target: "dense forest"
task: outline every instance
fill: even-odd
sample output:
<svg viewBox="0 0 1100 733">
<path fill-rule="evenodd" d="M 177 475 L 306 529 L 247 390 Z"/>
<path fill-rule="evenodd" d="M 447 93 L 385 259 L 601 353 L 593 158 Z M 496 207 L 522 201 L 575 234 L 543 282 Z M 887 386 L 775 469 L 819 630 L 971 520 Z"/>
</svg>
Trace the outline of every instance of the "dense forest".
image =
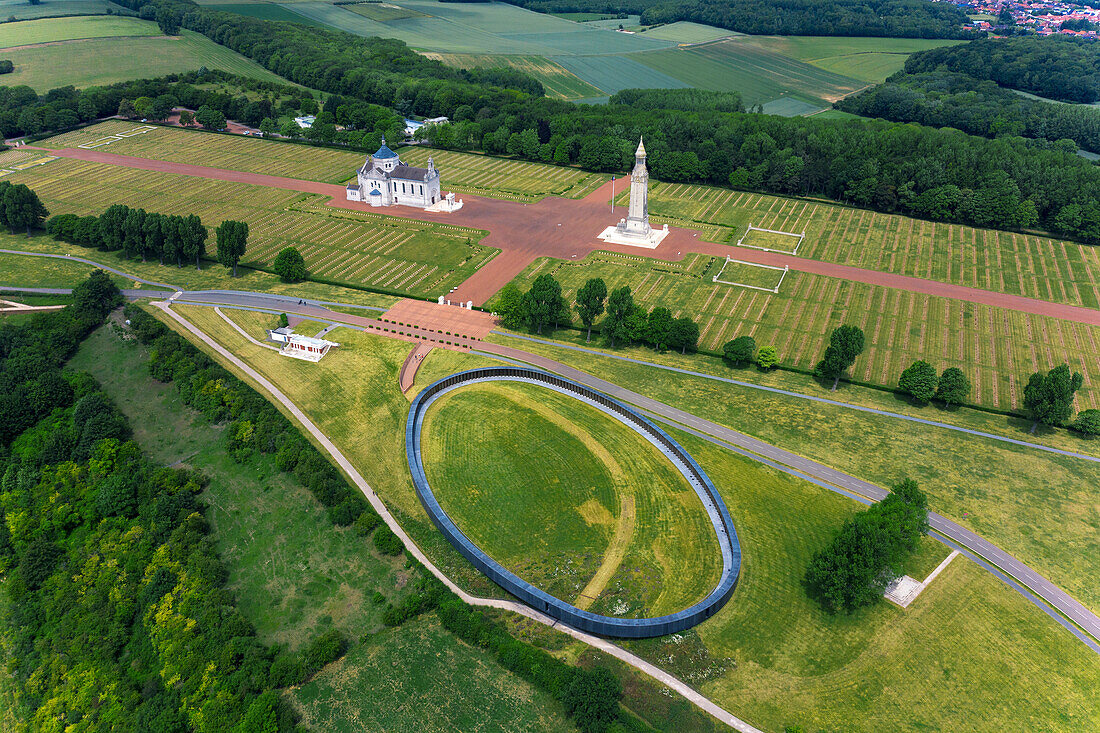
<svg viewBox="0 0 1100 733">
<path fill-rule="evenodd" d="M 1100 109 L 1086 106 L 1048 102 L 1019 95 L 990 81 L 979 80 L 963 74 L 939 71 L 916 74 L 898 73 L 882 84 L 835 103 L 836 108 L 859 115 L 901 122 L 912 122 L 935 127 L 952 127 L 968 133 L 985 137 L 1021 136 L 1055 141 L 1063 139 L 1072 140 L 1082 149 L 1100 153 Z"/>
<path fill-rule="evenodd" d="M 229 731 L 289 731 L 298 727 L 269 676 L 275 652 L 263 645 L 224 587 L 227 575 L 212 546 L 199 497 L 205 479 L 192 471 L 155 467 L 130 438 L 128 422 L 89 375 L 63 370 L 61 366 L 122 297 L 105 273 L 98 271 L 74 291 L 74 304 L 17 326 L 0 324 L 0 508 L 0 569 L 6 601 L 2 624 L 6 669 L 19 694 L 19 707 L 13 711 L 32 730 Z"/>
<path fill-rule="evenodd" d="M 905 72 L 913 74 L 943 70 L 965 74 L 977 79 L 993 81 L 1000 85 L 1060 101 L 1089 104 L 1100 100 L 1100 48 L 1093 40 L 1054 36 L 1014 36 L 1001 39 L 985 39 L 966 44 L 933 49 L 913 54 L 905 62 Z"/>
<path fill-rule="evenodd" d="M 772 3 L 761 0 L 504 0 L 510 3 L 541 12 L 567 12 L 626 13 L 641 14 L 641 23 L 648 25 L 685 21 L 707 24 L 744 33 L 766 35 L 861 36 L 936 38 L 976 38 L 974 32 L 963 28 L 969 21 L 964 11 L 951 4 L 916 0 L 778 0 Z"/>
</svg>

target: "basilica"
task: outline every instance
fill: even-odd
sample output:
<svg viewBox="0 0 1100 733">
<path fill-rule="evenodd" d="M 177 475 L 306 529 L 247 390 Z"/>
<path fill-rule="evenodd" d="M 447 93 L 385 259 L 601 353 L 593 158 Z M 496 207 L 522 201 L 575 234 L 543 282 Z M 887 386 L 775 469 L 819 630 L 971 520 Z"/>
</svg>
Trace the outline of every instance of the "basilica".
<svg viewBox="0 0 1100 733">
<path fill-rule="evenodd" d="M 402 163 L 398 155 L 388 148 L 383 137 L 381 148 L 371 155 L 357 172 L 357 181 L 348 184 L 346 191 L 348 200 L 368 203 L 372 206 L 404 205 L 428 208 L 442 202 L 439 171 L 435 168 L 433 160 L 429 158 L 427 168 L 412 167 Z"/>
</svg>

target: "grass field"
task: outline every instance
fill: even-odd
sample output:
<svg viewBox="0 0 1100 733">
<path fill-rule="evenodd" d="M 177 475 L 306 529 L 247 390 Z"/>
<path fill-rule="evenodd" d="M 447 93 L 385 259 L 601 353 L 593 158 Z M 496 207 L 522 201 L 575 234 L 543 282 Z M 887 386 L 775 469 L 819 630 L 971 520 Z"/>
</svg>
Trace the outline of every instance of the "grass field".
<svg viewBox="0 0 1100 733">
<path fill-rule="evenodd" d="M 496 253 L 472 243 L 479 238 L 479 233 L 447 225 L 417 223 L 368 213 L 337 210 L 323 205 L 322 196 L 131 169 L 67 159 L 62 159 L 28 172 L 10 175 L 7 179 L 30 184 L 53 213 L 98 214 L 110 204 L 119 203 L 167 214 L 198 214 L 211 231 L 224 219 L 244 220 L 250 227 L 249 245 L 241 264 L 269 265 L 280 249 L 294 245 L 301 251 L 312 274 L 334 280 L 433 296 L 448 292 Z M 161 268 L 164 277 L 172 277 L 183 271 L 173 268 Z M 216 250 L 212 233 L 207 245 L 211 255 Z"/>
<path fill-rule="evenodd" d="M 221 3 L 199 3 L 203 4 L 213 4 L 217 10 L 225 11 L 272 21 L 293 22 L 318 27 L 325 27 L 323 24 L 299 14 L 286 9 L 281 5 L 266 1 L 248 2 L 237 2 L 233 0 L 231 2 Z"/>
<path fill-rule="evenodd" d="M 0 84 L 8 86 L 27 85 L 42 93 L 54 88 L 70 85 L 84 87 L 196 70 L 203 66 L 266 81 L 281 83 L 287 82 L 250 60 L 192 31 L 182 31 L 179 37 L 140 37 L 121 39 L 90 39 L 5 51 L 3 56 L 12 60 L 15 66 L 14 72 L 0 76 Z M 109 65 L 102 62 L 104 58 L 113 59 Z"/>
<path fill-rule="evenodd" d="M 418 733 L 448 733 L 452 731 L 563 731 L 573 726 L 565 718 L 559 703 L 546 693 L 505 672 L 489 652 L 458 642 L 433 619 L 414 620 L 395 630 L 388 630 L 371 638 L 303 686 L 290 693 L 308 728 L 339 733 L 356 733 L 367 730 Z"/>
<path fill-rule="evenodd" d="M 1046 237 L 919 220 L 831 204 L 692 185 L 658 183 L 650 186 L 650 214 L 665 221 L 703 228 L 708 239 L 735 243 L 749 225 L 788 232 L 806 232 L 798 256 L 1036 298 L 1092 308 L 1100 307 L 1100 253 L 1092 247 Z"/>
<path fill-rule="evenodd" d="M 524 341 L 522 349 L 545 355 L 623 385 L 629 385 L 641 393 L 881 485 L 889 487 L 905 476 L 915 479 L 929 496 L 931 508 L 989 539 L 1028 563 L 1091 608 L 1100 610 L 1100 590 L 1088 581 L 1100 570 L 1100 515 L 1096 510 L 1092 487 L 1100 481 L 1100 464 L 915 423 L 702 378 L 672 373 L 587 353 Z M 835 397 L 868 407 L 904 413 L 1023 440 L 1034 439 L 1051 447 L 1097 455 L 1097 442 L 1075 438 L 1062 431 L 1032 436 L 1026 432 L 1031 422 L 964 410 L 946 414 L 937 408 L 916 409 L 904 400 L 878 392 L 849 387 L 833 394 L 807 376 L 773 374 L 757 376 L 752 369 L 729 369 L 718 359 L 698 359 L 671 354 L 656 359 L 666 364 L 741 379 L 821 397 Z M 655 358 L 651 349 L 627 349 L 622 355 L 648 360 Z M 491 336 L 514 347 L 516 340 Z"/>
<path fill-rule="evenodd" d="M 1031 373 L 1067 362 L 1085 375 L 1085 386 L 1076 396 L 1077 409 L 1100 407 L 1100 328 L 986 306 L 790 271 L 777 295 L 711 282 L 723 260 L 689 253 L 680 263 L 646 262 L 610 253 L 595 253 L 584 260 L 566 263 L 542 258 L 518 276 L 515 283 L 525 289 L 538 274 L 551 273 L 561 281 L 568 302 L 588 277 L 603 277 L 609 289 L 629 285 L 636 301 L 649 308 L 660 305 L 670 308 L 675 316 L 688 315 L 700 323 L 700 346 L 714 351 L 738 335 L 752 335 L 759 345 L 775 345 L 783 364 L 811 370 L 822 355 L 829 331 L 843 322 L 862 327 L 868 346 L 849 372 L 857 380 L 894 387 L 902 371 L 918 358 L 926 360 L 940 370 L 952 365 L 964 369 L 973 385 L 970 401 L 1004 410 L 1021 408 L 1023 387 Z"/>
<path fill-rule="evenodd" d="M 737 43 L 753 46 L 796 59 L 828 71 L 867 82 L 881 83 L 888 76 L 901 69 L 906 58 L 913 53 L 938 47 L 960 43 L 954 40 L 841 37 L 784 36 L 744 36 L 737 39 Z"/>
<path fill-rule="evenodd" d="M 531 75 L 543 84 L 547 96 L 563 99 L 578 99 L 602 95 L 601 90 L 584 81 L 558 63 L 546 57 L 498 54 L 449 54 L 426 52 L 426 56 L 437 59 L 450 66 L 457 68 L 477 68 L 510 67 Z"/>
<path fill-rule="evenodd" d="M 720 282 L 735 283 L 756 288 L 774 289 L 780 285 L 784 271 L 762 267 L 747 263 L 732 261 L 718 264 L 722 269 L 716 273 Z"/>
<path fill-rule="evenodd" d="M 372 2 L 363 2 L 341 6 L 350 11 L 376 21 L 382 22 L 419 17 L 430 17 L 424 13 L 388 3 Z"/>
<path fill-rule="evenodd" d="M 0 253 L 0 286 L 58 288 L 73 288 L 82 281 L 96 268 L 87 264 L 56 259 Z M 5 249 L 17 249 L 31 241 L 19 236 L 5 235 L 0 241 Z M 130 282 L 112 274 L 112 280 L 121 288 L 130 287 Z"/>
<path fill-rule="evenodd" d="M 636 651 L 682 677 L 740 717 L 771 731 L 789 725 L 854 731 L 1011 728 L 1016 722 L 1048 730 L 1087 730 L 1099 722 L 1093 692 L 1100 679 L 1100 665 L 1093 654 L 1034 607 L 993 578 L 960 558 L 905 612 L 884 603 L 853 616 L 826 614 L 807 599 L 799 581 L 809 558 L 859 505 L 688 437 L 674 434 L 720 485 L 738 528 L 744 551 L 743 577 L 732 600 L 714 617 L 687 634 L 629 645 Z M 248 344 L 203 315 L 204 327 L 292 395 L 353 458 L 391 506 L 406 502 L 415 509 L 415 498 L 400 499 L 390 490 L 406 478 L 386 475 L 392 453 L 400 454 L 401 424 L 390 417 L 404 401 L 390 403 L 392 366 L 383 366 L 385 385 L 378 382 L 379 356 L 390 351 L 387 340 L 367 337 L 352 363 L 323 360 L 308 379 L 294 376 L 300 366 Z M 321 721 L 324 728 L 375 725 L 358 711 L 372 703 L 361 691 L 378 687 L 374 677 L 342 672 L 339 664 L 317 679 L 336 694 L 342 713 L 309 697 L 321 686 L 305 686 L 298 694 L 309 721 Z M 677 375 L 684 394 L 701 403 L 738 413 L 746 407 Z M 419 680 L 421 664 L 399 664 L 388 656 L 373 669 L 402 668 L 401 681 Z M 617 382 L 641 385 L 639 377 L 616 369 L 601 372 Z M 827 425 L 829 420 L 796 420 L 808 442 L 826 447 L 819 436 L 804 433 L 806 424 Z M 861 433 L 846 444 L 865 460 L 869 440 Z M 909 466 L 911 453 L 902 450 L 881 455 Z M 417 378 L 420 385 L 445 372 L 438 361 L 433 372 Z M 759 409 L 774 421 L 777 407 L 762 400 Z M 349 442 L 374 446 L 367 456 L 347 446 Z M 387 359 L 399 359 L 407 345 L 401 343 Z M 921 550 L 930 563 L 942 549 Z M 985 466 L 997 465 L 998 456 L 983 455 Z M 335 379 L 353 389 L 333 389 Z M 436 351 L 424 365 L 439 356 L 458 356 Z M 580 650 L 570 646 L 558 653 L 577 654 Z M 452 371 L 467 364 L 447 364 Z M 423 668 L 434 670 L 429 657 Z"/>
<path fill-rule="evenodd" d="M 757 468 L 754 464 L 689 436 L 677 436 L 714 479 L 737 489 L 722 491 L 741 536 L 745 560 L 742 579 L 732 600 L 716 615 L 695 630 L 712 659 L 732 658 L 737 666 L 697 684 L 703 692 L 765 731 L 799 724 L 804 730 L 891 731 L 966 730 L 1035 729 L 1070 731 L 1087 729 L 1100 723 L 1094 690 L 1100 679 L 1100 659 L 1026 600 L 961 556 L 905 611 L 884 603 L 851 615 L 828 615 L 808 599 L 800 581 L 812 552 L 828 542 L 832 532 L 855 507 L 852 502 L 804 483 Z M 674 641 L 665 640 L 634 645 L 652 658 L 679 660 Z M 695 665 L 690 655 L 676 666 L 688 670 Z"/>
<path fill-rule="evenodd" d="M 664 456 L 634 431 L 584 403 L 533 384 L 476 384 L 448 394 L 431 406 L 424 427 L 424 460 L 428 478 L 440 503 L 464 533 L 498 562 L 533 584 L 571 603 L 610 615 L 636 617 L 661 615 L 681 610 L 702 599 L 717 583 L 721 567 L 720 553 L 704 509 L 689 485 Z"/>
<path fill-rule="evenodd" d="M 0 49 L 77 39 L 137 36 L 157 36 L 162 35 L 157 23 L 129 17 L 109 16 L 51 18 L 0 24 Z"/>
<path fill-rule="evenodd" d="M 413 165 L 426 165 L 428 157 L 432 157 L 441 171 L 443 190 L 527 202 L 536 201 L 547 195 L 562 196 L 568 198 L 583 198 L 608 180 L 606 175 L 586 172 L 572 167 L 560 167 L 474 154 L 444 151 L 414 146 L 400 150 L 401 159 Z"/>
<path fill-rule="evenodd" d="M 356 169 L 363 164 L 364 154 L 357 152 L 304 146 L 295 144 L 236 135 L 219 135 L 198 130 L 158 126 L 142 134 L 135 134 L 94 148 L 100 151 L 196 165 L 206 165 L 235 170 L 331 183 L 343 183 L 353 176 Z M 150 127 L 124 120 L 109 120 L 41 141 L 40 146 L 57 148 L 93 145 L 109 136 Z"/>
<path fill-rule="evenodd" d="M 553 58 L 576 76 L 609 95 L 627 88 L 687 88 L 690 84 L 642 62 L 643 56 L 633 54 L 627 55 L 608 55 L 573 56 L 562 56 Z"/>
<path fill-rule="evenodd" d="M 108 0 L 44 0 L 35 5 L 31 5 L 27 0 L 0 0 L 0 18 L 7 19 L 13 17 L 20 21 L 55 16 L 96 15 L 103 15 L 110 12 L 118 16 L 134 12 Z"/>
<path fill-rule="evenodd" d="M 689 86 L 719 91 L 739 91 L 746 104 L 764 103 L 782 95 L 793 95 L 808 102 L 832 102 L 865 86 L 861 82 L 780 54 L 765 48 L 742 43 L 740 38 L 686 48 L 656 51 L 630 57 L 658 71 L 678 79 Z"/>
</svg>

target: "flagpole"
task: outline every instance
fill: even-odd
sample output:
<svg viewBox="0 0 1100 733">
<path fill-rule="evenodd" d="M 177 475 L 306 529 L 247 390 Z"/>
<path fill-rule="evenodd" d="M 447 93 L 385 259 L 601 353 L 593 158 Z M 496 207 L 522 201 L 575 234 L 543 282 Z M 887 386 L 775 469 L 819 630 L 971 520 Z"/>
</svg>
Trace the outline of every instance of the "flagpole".
<svg viewBox="0 0 1100 733">
<path fill-rule="evenodd" d="M 614 207 L 614 190 L 615 176 L 612 176 L 611 182 L 612 186 L 610 206 L 612 211 Z"/>
</svg>

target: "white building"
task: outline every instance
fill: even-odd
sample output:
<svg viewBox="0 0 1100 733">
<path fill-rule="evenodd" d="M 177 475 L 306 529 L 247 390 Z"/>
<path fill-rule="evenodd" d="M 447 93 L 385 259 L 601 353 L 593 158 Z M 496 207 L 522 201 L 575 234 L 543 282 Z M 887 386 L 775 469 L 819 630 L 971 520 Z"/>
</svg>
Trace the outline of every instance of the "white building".
<svg viewBox="0 0 1100 733">
<path fill-rule="evenodd" d="M 382 145 L 373 155 L 369 156 L 364 164 L 357 172 L 357 180 L 346 187 L 347 200 L 367 202 L 372 206 L 389 206 L 397 204 L 427 208 L 442 202 L 439 171 L 435 168 L 433 159 L 429 157 L 427 169 L 405 165 L 395 153 L 387 147 L 383 138 Z"/>
<path fill-rule="evenodd" d="M 328 340 L 309 337 L 297 334 L 289 334 L 286 344 L 278 353 L 288 356 L 313 362 L 319 361 L 333 347 L 339 346 L 339 344 Z"/>
<path fill-rule="evenodd" d="M 316 120 L 315 116 L 310 115 L 308 116 L 302 116 L 294 118 L 295 123 L 302 129 L 309 129 Z"/>
</svg>

